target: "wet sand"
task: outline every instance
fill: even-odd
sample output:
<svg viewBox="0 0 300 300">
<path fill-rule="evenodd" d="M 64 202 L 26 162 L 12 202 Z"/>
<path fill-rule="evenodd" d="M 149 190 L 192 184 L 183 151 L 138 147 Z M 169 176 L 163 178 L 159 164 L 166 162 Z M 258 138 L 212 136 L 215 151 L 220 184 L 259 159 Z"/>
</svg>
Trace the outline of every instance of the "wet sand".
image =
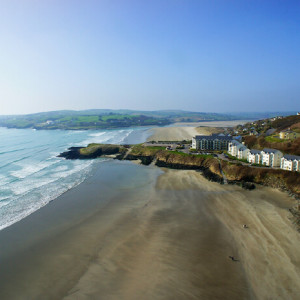
<svg viewBox="0 0 300 300">
<path fill-rule="evenodd" d="M 293 205 L 292 200 L 284 193 L 261 187 L 253 191 L 246 191 L 236 186 L 222 185 L 209 182 L 195 171 L 162 170 L 154 166 L 147 167 L 125 162 L 112 161 L 99 164 L 94 174 L 83 183 L 20 222 L 0 231 L 0 299 L 170 299 L 297 299 L 300 288 L 300 238 L 290 220 L 287 208 Z M 233 256 L 239 260 L 235 262 L 228 257 Z M 247 224 L 250 228 L 244 229 L 242 224 Z"/>
</svg>

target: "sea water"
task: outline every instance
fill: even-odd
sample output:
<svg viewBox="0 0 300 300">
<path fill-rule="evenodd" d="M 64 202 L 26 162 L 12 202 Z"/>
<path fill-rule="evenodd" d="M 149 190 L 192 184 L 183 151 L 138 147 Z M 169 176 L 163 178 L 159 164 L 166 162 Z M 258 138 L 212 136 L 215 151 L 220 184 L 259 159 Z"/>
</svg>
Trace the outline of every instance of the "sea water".
<svg viewBox="0 0 300 300">
<path fill-rule="evenodd" d="M 57 158 L 58 154 L 66 150 L 72 146 L 85 146 L 92 143 L 134 144 L 144 142 L 149 135 L 149 128 L 131 128 L 110 130 L 88 131 L 46 130 L 17 129 L 0 128 L 0 230 L 18 221 L 42 207 L 63 193 L 82 182 L 91 172 L 95 160 L 66 160 L 62 158 Z"/>
</svg>

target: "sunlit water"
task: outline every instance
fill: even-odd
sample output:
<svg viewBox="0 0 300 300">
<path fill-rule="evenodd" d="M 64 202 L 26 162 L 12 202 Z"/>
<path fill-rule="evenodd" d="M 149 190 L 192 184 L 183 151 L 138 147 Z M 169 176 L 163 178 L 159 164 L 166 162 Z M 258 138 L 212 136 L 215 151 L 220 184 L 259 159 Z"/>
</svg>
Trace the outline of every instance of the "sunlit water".
<svg viewBox="0 0 300 300">
<path fill-rule="evenodd" d="M 114 143 L 118 144 L 133 143 L 139 143 L 145 141 L 148 135 L 148 128 L 132 128 L 112 130 L 92 131 L 67 131 L 57 130 L 49 131 L 43 130 L 39 131 L 30 129 L 12 129 L 0 128 L 0 230 L 20 220 L 48 203 L 63 193 L 82 182 L 90 173 L 95 162 L 92 160 L 67 160 L 56 157 L 59 153 L 64 151 L 71 146 L 85 146 L 90 143 Z"/>
</svg>

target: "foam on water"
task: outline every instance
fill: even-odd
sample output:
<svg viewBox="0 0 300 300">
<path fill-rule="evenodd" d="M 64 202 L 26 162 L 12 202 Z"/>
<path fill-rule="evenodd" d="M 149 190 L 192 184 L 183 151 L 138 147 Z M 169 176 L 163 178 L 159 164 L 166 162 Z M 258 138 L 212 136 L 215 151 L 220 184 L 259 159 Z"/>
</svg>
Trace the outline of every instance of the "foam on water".
<svg viewBox="0 0 300 300">
<path fill-rule="evenodd" d="M 28 164 L 18 164 L 21 168 L 21 170 L 15 171 L 11 171 L 10 174 L 15 177 L 22 179 L 39 172 L 40 171 L 49 167 L 54 164 L 58 163 L 58 161 L 48 161 L 50 162 L 45 161 L 43 162 L 37 163 L 36 165 Z"/>
<path fill-rule="evenodd" d="M 84 131 L 64 131 L 60 130 L 50 131 L 39 130 L 35 131 L 29 129 L 21 130 L 0 128 L 0 137 L 5 146 L 0 154 L 0 230 L 22 219 L 42 207 L 62 194 L 80 183 L 89 175 L 95 162 L 94 160 L 85 160 L 71 161 L 56 157 L 59 153 L 64 151 L 71 146 L 84 146 L 90 143 L 125 143 L 128 138 L 139 143 L 145 130 L 131 128 L 118 130 Z M 106 161 L 101 159 L 96 162 Z"/>
<path fill-rule="evenodd" d="M 51 178 L 47 180 L 30 180 L 28 179 L 25 185 L 20 183 L 14 185 L 10 188 L 14 193 L 14 201 L 6 201 L 2 204 L 1 202 L 0 208 L 4 214 L 0 220 L 0 230 L 22 219 L 42 207 L 68 190 L 81 183 L 86 177 L 89 174 L 92 163 L 91 161 L 87 164 L 82 164 L 77 166 L 73 169 L 66 172 L 60 172 L 53 174 Z"/>
</svg>

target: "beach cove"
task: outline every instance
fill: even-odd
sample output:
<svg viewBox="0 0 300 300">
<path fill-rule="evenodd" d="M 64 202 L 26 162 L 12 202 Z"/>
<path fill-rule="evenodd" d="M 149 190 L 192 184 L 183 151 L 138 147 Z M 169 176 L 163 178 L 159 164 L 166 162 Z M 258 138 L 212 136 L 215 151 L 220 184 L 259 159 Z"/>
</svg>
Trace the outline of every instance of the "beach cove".
<svg viewBox="0 0 300 300">
<path fill-rule="evenodd" d="M 299 279 L 300 272 L 299 235 L 292 223 L 288 209 L 294 205 L 294 200 L 283 193 L 273 189 L 259 186 L 253 191 L 247 191 L 237 186 L 225 185 L 207 181 L 200 172 L 184 170 L 172 170 L 150 166 L 137 165 L 132 162 L 100 159 L 96 161 L 89 177 L 79 185 L 69 190 L 47 205 L 20 221 L 0 231 L 0 299 L 297 299 L 300 288 Z M 232 256 L 238 261 L 232 261 L 228 256 Z M 243 228 L 243 224 L 247 224 L 248 228 Z"/>
</svg>

